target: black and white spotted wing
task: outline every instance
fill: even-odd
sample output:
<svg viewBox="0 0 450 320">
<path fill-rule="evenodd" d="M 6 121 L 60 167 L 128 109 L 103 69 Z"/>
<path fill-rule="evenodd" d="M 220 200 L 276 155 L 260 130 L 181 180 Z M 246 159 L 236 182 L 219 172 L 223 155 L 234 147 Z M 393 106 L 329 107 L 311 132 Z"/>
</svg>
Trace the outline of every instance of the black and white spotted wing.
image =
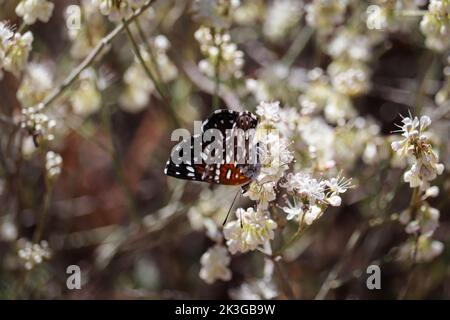
<svg viewBox="0 0 450 320">
<path fill-rule="evenodd" d="M 226 129 L 232 129 L 236 122 L 236 121 L 241 113 L 236 111 L 224 109 L 220 109 L 212 113 L 202 124 L 202 132 L 206 132 L 209 129 L 219 129 L 222 133 L 225 138 Z"/>
<path fill-rule="evenodd" d="M 172 152 L 180 152 L 182 150 L 191 150 L 190 160 L 177 164 L 172 161 L 172 156 L 167 162 L 165 172 L 166 175 L 181 179 L 228 185 L 238 185 L 246 183 L 250 181 L 253 175 L 251 168 L 241 165 L 237 165 L 231 161 L 224 161 L 229 159 L 225 153 L 226 139 L 226 130 L 237 128 L 245 130 L 256 128 L 258 122 L 258 118 L 250 112 L 239 112 L 228 110 L 217 110 L 202 123 L 202 133 L 209 129 L 219 129 L 223 137 L 224 154 L 222 163 L 216 164 L 206 164 L 204 159 L 208 153 L 208 146 L 213 141 L 204 142 L 201 140 L 202 136 L 194 136 L 187 140 L 177 145 Z M 202 153 L 199 160 L 194 151 L 194 142 L 201 146 Z M 183 155 L 179 153 L 175 156 Z"/>
</svg>

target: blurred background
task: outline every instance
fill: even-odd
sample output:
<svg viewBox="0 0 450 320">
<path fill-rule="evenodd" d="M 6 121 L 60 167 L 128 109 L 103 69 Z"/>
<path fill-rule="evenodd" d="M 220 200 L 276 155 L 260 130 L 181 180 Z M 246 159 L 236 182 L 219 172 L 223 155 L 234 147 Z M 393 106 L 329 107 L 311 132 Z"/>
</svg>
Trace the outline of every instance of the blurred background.
<svg viewBox="0 0 450 320">
<path fill-rule="evenodd" d="M 24 16 L 17 13 L 18 1 L 0 1 L 0 20 L 21 35 L 31 31 L 34 40 L 25 65 L 16 72 L 3 69 L 0 87 L 0 298 L 5 299 L 268 299 L 395 299 L 399 298 L 450 299 L 450 207 L 449 50 L 450 34 L 425 26 L 422 21 L 430 11 L 428 1 L 399 0 L 347 1 L 242 0 L 238 1 L 152 1 L 142 14 L 111 37 L 111 31 L 148 2 L 144 1 L 122 13 L 95 1 L 56 0 L 49 20 L 24 25 Z M 342 206 L 331 208 L 282 254 L 282 260 L 269 283 L 258 281 L 264 277 L 265 256 L 258 251 L 230 256 L 231 280 L 206 283 L 199 276 L 202 254 L 214 244 L 224 218 L 239 188 L 176 180 L 162 173 L 174 143 L 169 137 L 175 128 L 193 129 L 193 120 L 203 120 L 218 108 L 254 111 L 261 101 L 279 101 L 303 120 L 292 129 L 297 168 L 311 167 L 317 157 L 333 164 L 333 170 L 352 178 L 353 188 L 344 193 Z M 407 163 L 400 163 L 390 147 L 396 127 L 407 114 L 431 116 L 430 140 L 446 169 L 431 184 L 439 187 L 439 193 L 425 201 L 438 212 L 439 223 L 420 263 L 404 259 L 399 253 L 410 238 L 399 218 L 410 202 L 412 190 L 403 178 Z M 279 198 L 273 206 L 272 216 L 278 226 L 272 248 L 281 248 L 296 230 L 295 222 L 287 221 Z M 45 102 L 45 115 L 54 120 L 45 132 L 34 132 L 24 123 L 25 109 Z M 381 266 L 381 290 L 366 289 L 366 267 L 374 263 Z M 76 264 L 81 268 L 82 290 L 68 290 L 66 267 Z M 450 30 L 450 2 L 437 0 L 444 5 L 439 23 Z M 241 196 L 235 207 L 250 207 L 253 201 Z M 220 35 L 220 45 L 214 44 L 208 34 L 214 39 Z M 77 76 L 68 84 L 68 76 L 75 72 Z M 88 60 L 88 68 L 76 68 Z M 32 249 L 26 240 L 40 245 Z"/>
</svg>

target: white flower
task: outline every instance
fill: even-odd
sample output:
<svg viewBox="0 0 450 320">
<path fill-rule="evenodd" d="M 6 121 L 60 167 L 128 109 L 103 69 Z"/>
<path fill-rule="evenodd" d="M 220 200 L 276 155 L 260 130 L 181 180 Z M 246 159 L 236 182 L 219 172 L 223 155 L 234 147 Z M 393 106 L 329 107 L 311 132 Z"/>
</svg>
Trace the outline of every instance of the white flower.
<svg viewBox="0 0 450 320">
<path fill-rule="evenodd" d="M 263 33 L 269 38 L 276 41 L 282 39 L 291 28 L 297 24 L 301 17 L 301 10 L 303 5 L 302 1 L 294 0 L 275 0 L 270 6 L 267 11 L 267 14 L 264 20 Z"/>
<path fill-rule="evenodd" d="M 17 33 L 7 42 L 6 55 L 4 61 L 4 69 L 8 71 L 13 73 L 14 75 L 18 76 L 20 72 L 25 66 L 27 62 L 29 54 L 32 48 L 33 37 L 32 33 L 29 31 L 22 35 Z"/>
<path fill-rule="evenodd" d="M 334 26 L 342 22 L 344 18 L 347 4 L 348 0 L 315 0 L 305 6 L 307 15 L 306 16 L 306 20 L 308 24 L 318 29 L 319 33 L 327 33 L 331 31 Z"/>
<path fill-rule="evenodd" d="M 291 201 L 287 200 L 288 207 L 282 207 L 283 211 L 288 214 L 286 218 L 288 219 L 286 220 L 292 220 L 294 219 L 298 221 L 300 220 L 304 213 L 304 210 L 303 212 L 304 207 L 303 203 L 299 201 L 295 201 L 295 196 L 294 199 L 294 204 L 291 203 Z"/>
<path fill-rule="evenodd" d="M 14 33 L 11 30 L 5 23 L 0 21 L 0 80 L 1 78 L 1 70 L 3 67 L 5 57 L 7 49 L 8 49 L 8 44 L 9 40 L 13 37 Z"/>
<path fill-rule="evenodd" d="M 14 241 L 17 237 L 18 235 L 18 231 L 16 226 L 13 221 L 10 220 L 12 219 L 5 219 L 5 221 L 1 222 L 0 225 L 0 239 L 5 241 L 8 242 Z"/>
<path fill-rule="evenodd" d="M 39 139 L 42 139 L 46 141 L 52 141 L 54 138 L 54 131 L 56 126 L 56 122 L 43 113 L 43 105 L 41 104 L 35 107 L 31 107 L 23 108 L 22 111 L 21 127 L 27 130 L 33 138 L 35 145 L 37 145 Z"/>
<path fill-rule="evenodd" d="M 21 239 L 18 244 L 20 249 L 19 248 L 18 254 L 19 258 L 23 261 L 25 269 L 30 270 L 34 268 L 37 265 L 41 264 L 44 260 L 48 260 L 51 256 L 51 252 L 46 241 L 41 241 L 39 244 L 30 242 L 23 239 Z"/>
<path fill-rule="evenodd" d="M 271 181 L 276 182 L 283 176 L 289 165 L 294 160 L 293 153 L 288 148 L 289 142 L 278 134 L 270 130 L 257 129 L 255 137 L 255 142 L 259 145 L 258 154 L 261 165 L 259 173 L 257 177 L 257 183 L 262 184 Z"/>
<path fill-rule="evenodd" d="M 281 102 L 278 101 L 274 102 L 260 102 L 256 109 L 256 114 L 257 114 L 263 118 L 263 121 L 276 122 L 280 121 L 280 103 Z"/>
<path fill-rule="evenodd" d="M 46 162 L 45 166 L 47 171 L 47 174 L 48 178 L 52 180 L 57 178 L 61 173 L 63 160 L 61 156 L 58 154 L 52 151 L 48 151 L 46 154 Z"/>
<path fill-rule="evenodd" d="M 200 260 L 202 267 L 199 274 L 200 278 L 204 280 L 206 283 L 210 284 L 214 282 L 218 279 L 225 281 L 231 280 L 231 272 L 228 267 L 230 263 L 231 259 L 226 248 L 220 245 L 215 245 L 207 250 L 202 256 Z"/>
<path fill-rule="evenodd" d="M 323 211 L 320 207 L 313 205 L 306 211 L 304 218 L 304 222 L 308 225 L 310 225 L 316 220 L 320 217 L 323 212 Z"/>
<path fill-rule="evenodd" d="M 22 17 L 25 23 L 29 25 L 34 24 L 38 20 L 44 22 L 48 22 L 52 14 L 54 8 L 54 4 L 45 0 L 22 0 L 16 7 L 15 11 L 18 16 Z"/>
<path fill-rule="evenodd" d="M 70 99 L 74 113 L 78 114 L 82 116 L 87 116 L 94 113 L 100 109 L 101 105 L 101 95 L 97 87 L 97 79 L 95 73 L 93 69 L 86 69 L 81 73 L 80 78 L 80 85 L 71 96 L 71 99 Z"/>
<path fill-rule="evenodd" d="M 308 174 L 302 172 L 294 173 L 289 173 L 286 178 L 285 182 L 280 183 L 280 186 L 287 189 L 287 191 L 296 193 L 300 197 L 307 199 L 309 203 L 314 204 L 318 201 L 321 201 L 325 199 L 325 182 L 319 181 Z"/>
<path fill-rule="evenodd" d="M 229 293 L 231 298 L 235 300 L 269 300 L 274 298 L 279 294 L 273 282 L 265 279 L 256 279 L 244 283 L 237 288 L 230 289 Z"/>
<path fill-rule="evenodd" d="M 108 19 L 113 22 L 118 21 L 124 18 L 132 12 L 132 8 L 128 2 L 128 0 L 119 0 L 115 1 L 107 0 L 92 0 L 92 4 L 97 7 L 103 15 L 108 16 Z"/>
<path fill-rule="evenodd" d="M 324 183 L 326 186 L 328 190 L 327 191 L 327 198 L 326 200 L 330 205 L 335 206 L 340 206 L 342 201 L 341 196 L 340 198 L 339 194 L 344 193 L 351 187 L 351 179 L 346 179 L 343 177 L 337 176 L 339 177 L 334 177 L 328 180 L 325 180 Z"/>
<path fill-rule="evenodd" d="M 441 242 L 436 240 L 432 240 L 428 235 L 420 235 L 417 241 L 417 250 L 416 247 L 416 240 L 412 238 L 407 241 L 406 243 L 401 246 L 398 255 L 398 259 L 403 261 L 412 260 L 416 255 L 416 262 L 420 263 L 429 262 L 441 254 L 444 248 L 444 244 Z"/>
<path fill-rule="evenodd" d="M 53 82 L 52 75 L 47 66 L 43 64 L 33 63 L 29 63 L 26 68 L 26 70 L 23 79 L 17 92 L 17 98 L 24 106 L 28 106 L 35 105 L 42 101 L 45 97 L 50 91 L 53 87 Z"/>
<path fill-rule="evenodd" d="M 277 224 L 269 216 L 267 212 L 260 209 L 255 210 L 251 207 L 246 210 L 240 208 L 236 210 L 236 214 L 237 220 L 229 222 L 224 226 L 224 235 L 229 250 L 232 254 L 254 250 L 259 246 L 274 238 L 274 231 L 277 227 Z"/>
<path fill-rule="evenodd" d="M 244 195 L 249 197 L 252 201 L 258 201 L 258 206 L 262 209 L 268 209 L 268 203 L 276 199 L 276 194 L 274 189 L 275 187 L 275 182 L 268 182 L 261 185 L 255 182 L 252 182 L 248 190 Z"/>
<path fill-rule="evenodd" d="M 392 142 L 391 147 L 400 157 L 409 157 L 412 163 L 410 169 L 405 172 L 404 177 L 405 182 L 409 183 L 411 188 L 419 187 L 423 190 L 427 189 L 430 181 L 434 180 L 436 176 L 442 174 L 444 169 L 444 165 L 438 162 L 439 160 L 437 155 L 434 151 L 425 132 L 432 122 L 428 116 L 422 116 L 420 119 L 416 117 L 412 118 L 408 117 L 403 119 L 399 132 L 401 132 L 403 139 Z"/>
<path fill-rule="evenodd" d="M 194 18 L 199 21 L 210 27 L 223 28 L 228 28 L 231 23 L 231 17 L 234 10 L 240 6 L 240 0 L 195 0 L 192 7 L 194 14 Z"/>
</svg>

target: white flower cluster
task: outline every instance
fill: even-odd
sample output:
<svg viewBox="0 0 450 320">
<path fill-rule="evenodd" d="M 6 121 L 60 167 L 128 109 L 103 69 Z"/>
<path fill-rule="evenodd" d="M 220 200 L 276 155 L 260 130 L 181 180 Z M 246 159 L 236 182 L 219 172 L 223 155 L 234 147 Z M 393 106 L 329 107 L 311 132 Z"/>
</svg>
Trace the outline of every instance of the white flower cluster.
<svg viewBox="0 0 450 320">
<path fill-rule="evenodd" d="M 439 193 L 439 188 L 435 186 L 430 187 L 430 181 L 434 180 L 438 174 L 442 173 L 444 169 L 443 164 L 438 163 L 438 158 L 431 146 L 429 139 L 426 135 L 426 131 L 432 123 L 428 116 L 423 116 L 419 119 L 418 117 L 411 118 L 411 117 L 404 118 L 400 127 L 403 138 L 402 140 L 392 142 L 392 148 L 399 156 L 408 158 L 411 164 L 410 169 L 404 173 L 404 178 L 405 182 L 409 183 L 411 188 L 416 188 L 415 192 L 413 196 L 412 205 L 401 213 L 399 220 L 405 227 L 406 233 L 414 235 L 400 248 L 399 255 L 399 259 L 416 259 L 416 262 L 425 262 L 430 261 L 440 254 L 443 250 L 443 244 L 437 240 L 433 240 L 432 236 L 439 225 L 439 221 L 440 213 L 438 209 L 431 207 L 426 200 L 431 197 L 437 197 Z"/>
<path fill-rule="evenodd" d="M 229 28 L 232 22 L 232 17 L 234 12 L 240 6 L 241 2 L 240 0 L 195 0 L 192 5 L 192 9 L 194 13 L 194 18 L 201 23 L 208 26 L 215 28 Z"/>
<path fill-rule="evenodd" d="M 302 1 L 294 0 L 275 0 L 268 9 L 267 12 L 264 24 L 263 29 L 264 34 L 271 40 L 276 41 L 283 39 L 289 30 L 298 23 L 301 17 L 302 9 L 303 5 Z"/>
<path fill-rule="evenodd" d="M 298 99 L 302 109 L 301 111 L 303 115 L 310 115 L 319 113 L 323 111 L 326 120 L 332 123 L 337 123 L 342 122 L 346 119 L 350 118 L 356 114 L 351 99 L 346 93 L 356 94 L 363 91 L 367 88 L 367 76 L 360 70 L 340 68 L 336 65 L 330 65 L 330 70 L 335 75 L 332 79 L 324 74 L 323 70 L 319 68 L 315 68 L 308 72 L 308 85 L 303 94 L 300 95 Z M 351 81 L 359 79 L 360 77 L 360 81 Z M 340 73 L 338 69 L 343 70 Z"/>
<path fill-rule="evenodd" d="M 332 31 L 335 26 L 342 22 L 345 16 L 346 11 L 348 2 L 347 0 L 314 0 L 305 6 L 306 14 L 306 20 L 308 24 L 317 29 L 320 34 L 327 34 Z"/>
<path fill-rule="evenodd" d="M 0 22 L 0 79 L 1 77 L 1 70 L 2 68 L 12 73 L 16 76 L 22 71 L 26 64 L 32 47 L 33 37 L 32 33 L 29 31 L 23 34 L 12 32 L 10 28 L 3 22 Z"/>
<path fill-rule="evenodd" d="M 21 239 L 19 242 L 19 249 L 18 254 L 19 258 L 23 261 L 24 266 L 26 270 L 31 270 L 36 266 L 40 264 L 45 260 L 51 259 L 51 252 L 46 241 L 42 241 L 38 244 L 39 243 L 34 243 Z"/>
<path fill-rule="evenodd" d="M 379 31 L 392 31 L 405 30 L 408 26 L 408 19 L 402 19 L 401 14 L 407 11 L 413 11 L 417 9 L 419 1 L 403 0 L 388 1 L 384 0 L 376 0 L 374 3 L 369 5 L 366 10 L 366 25 L 368 29 Z"/>
<path fill-rule="evenodd" d="M 411 164 L 411 166 L 409 170 L 405 172 L 404 177 L 405 182 L 409 183 L 411 188 L 420 187 L 421 190 L 426 190 L 429 186 L 429 182 L 435 179 L 437 175 L 440 175 L 444 169 L 444 165 L 438 162 L 439 160 L 437 155 L 433 149 L 426 134 L 427 129 L 431 123 L 431 119 L 427 116 L 422 116 L 419 120 L 418 116 L 413 118 L 409 117 L 404 118 L 400 127 L 400 131 L 403 138 L 402 140 L 394 141 L 391 145 L 393 150 L 401 157 L 407 157 Z"/>
<path fill-rule="evenodd" d="M 202 267 L 199 274 L 200 278 L 209 284 L 214 282 L 219 279 L 225 281 L 231 280 L 231 272 L 228 267 L 230 263 L 231 259 L 225 246 L 215 245 L 207 250 L 202 256 L 200 260 Z"/>
<path fill-rule="evenodd" d="M 425 263 L 431 261 L 441 254 L 444 248 L 444 244 L 440 241 L 434 240 L 430 237 L 426 235 L 420 235 L 417 240 L 411 238 L 399 249 L 398 257 L 400 260 L 407 261 L 413 260 L 415 258 L 416 263 Z"/>
<path fill-rule="evenodd" d="M 52 14 L 54 8 L 54 4 L 45 0 L 22 0 L 17 6 L 15 10 L 17 15 L 23 18 L 24 22 L 28 25 L 32 25 L 38 20 L 44 22 L 48 22 Z"/>
<path fill-rule="evenodd" d="M 83 71 L 80 75 L 80 79 L 78 88 L 74 90 L 74 91 L 70 98 L 71 105 L 74 113 L 83 116 L 88 116 L 96 112 L 100 109 L 102 100 L 101 99 L 101 94 L 98 88 L 98 80 L 95 72 L 93 68 L 88 68 Z"/>
<path fill-rule="evenodd" d="M 254 209 L 251 207 L 246 210 L 240 208 L 236 210 L 236 220 L 228 222 L 224 227 L 224 235 L 229 251 L 233 254 L 254 250 L 263 245 L 268 241 L 274 239 L 274 231 L 277 227 L 276 222 L 269 217 L 269 212 L 260 208 Z"/>
<path fill-rule="evenodd" d="M 296 130 L 296 124 L 289 122 L 298 118 L 292 110 L 285 111 L 281 109 L 278 102 L 262 102 L 257 106 L 256 113 L 261 117 L 255 135 L 255 143 L 258 143 L 258 153 L 260 157 L 260 169 L 254 180 L 249 186 L 244 195 L 256 202 L 256 209 L 251 207 L 246 210 L 239 208 L 236 212 L 237 219 L 226 224 L 224 228 L 224 236 L 229 249 L 232 254 L 254 250 L 261 247 L 274 237 L 274 231 L 277 227 L 276 222 L 270 217 L 269 204 L 277 199 L 278 185 L 285 190 L 284 196 L 287 200 L 288 206 L 283 208 L 289 220 L 294 219 L 301 225 L 305 224 L 309 225 L 319 217 L 329 205 L 337 206 L 341 204 L 340 194 L 344 193 L 351 185 L 350 181 L 340 177 L 319 181 L 306 173 L 286 173 L 294 159 L 294 154 L 288 147 L 290 143 L 283 134 L 290 128 Z M 290 195 L 294 203 L 287 199 Z"/>
<path fill-rule="evenodd" d="M 141 64 L 136 58 L 132 65 L 126 71 L 124 75 L 124 81 L 126 85 L 125 91 L 121 95 L 119 99 L 121 108 L 125 111 L 132 113 L 137 113 L 143 110 L 147 106 L 151 94 L 155 89 L 154 83 L 150 80 Z M 152 39 L 150 44 L 151 54 L 142 46 L 139 51 L 151 73 L 158 76 L 158 80 L 162 83 L 169 82 L 176 78 L 178 71 L 167 55 L 167 51 L 170 47 L 170 41 L 163 35 L 159 35 Z"/>
<path fill-rule="evenodd" d="M 119 21 L 128 16 L 132 13 L 134 9 L 136 9 L 140 7 L 144 4 L 145 0 L 92 0 L 92 4 L 98 8 L 103 15 L 108 16 L 108 20 L 115 22 Z"/>
<path fill-rule="evenodd" d="M 209 77 L 214 77 L 218 76 L 222 79 L 228 79 L 232 77 L 238 78 L 242 76 L 242 68 L 244 64 L 244 53 L 238 49 L 235 43 L 231 42 L 231 38 L 228 33 L 202 26 L 196 31 L 194 35 L 196 39 L 200 44 L 200 48 L 206 59 L 201 60 L 198 64 L 200 70 Z"/>
<path fill-rule="evenodd" d="M 47 141 L 52 141 L 54 138 L 54 132 L 56 124 L 55 120 L 49 118 L 47 115 L 43 113 L 44 104 L 40 104 L 35 107 L 27 107 L 22 109 L 22 114 L 21 127 L 27 130 L 33 138 L 36 145 L 38 145 L 40 140 Z"/>
<path fill-rule="evenodd" d="M 49 94 L 53 87 L 53 79 L 52 74 L 47 66 L 43 64 L 37 63 L 29 63 L 26 68 L 22 81 L 19 88 L 17 92 L 17 97 L 21 104 L 25 106 L 31 106 L 36 105 L 40 102 Z"/>
<path fill-rule="evenodd" d="M 288 214 L 287 219 L 290 220 L 294 219 L 301 224 L 311 225 L 316 220 L 320 217 L 328 205 L 335 206 L 340 206 L 342 201 L 340 195 L 346 192 L 351 186 L 351 180 L 347 180 L 343 178 L 339 177 L 332 178 L 328 180 L 319 181 L 307 173 L 299 172 L 301 173 L 288 174 L 284 183 L 280 183 L 280 186 L 286 189 L 288 193 L 293 198 L 293 202 L 287 200 L 288 206 L 281 208 Z"/>
<path fill-rule="evenodd" d="M 47 177 L 51 180 L 53 180 L 57 178 L 61 173 L 63 161 L 62 157 L 58 154 L 52 151 L 48 151 L 46 154 L 46 162 L 45 166 L 47 174 Z"/>
<path fill-rule="evenodd" d="M 431 0 L 428 6 L 428 11 L 423 17 L 420 26 L 422 32 L 426 37 L 426 46 L 437 51 L 444 51 L 450 47 L 450 0 Z"/>
</svg>

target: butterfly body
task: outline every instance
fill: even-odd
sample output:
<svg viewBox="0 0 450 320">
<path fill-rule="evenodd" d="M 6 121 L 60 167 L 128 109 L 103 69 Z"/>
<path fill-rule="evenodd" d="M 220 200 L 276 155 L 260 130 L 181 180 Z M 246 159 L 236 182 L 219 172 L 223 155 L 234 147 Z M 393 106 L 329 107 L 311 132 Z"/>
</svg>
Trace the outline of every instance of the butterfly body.
<svg viewBox="0 0 450 320">
<path fill-rule="evenodd" d="M 249 112 L 239 112 L 221 109 L 216 111 L 202 123 L 201 134 L 193 136 L 185 140 L 180 143 L 186 150 L 190 150 L 189 160 L 178 163 L 174 161 L 172 156 L 167 162 L 165 170 L 166 175 L 181 179 L 204 182 L 213 184 L 232 185 L 244 185 L 253 180 L 259 170 L 259 163 L 241 163 L 230 157 L 226 150 L 227 143 L 231 137 L 227 135 L 235 130 L 239 129 L 246 133 L 251 129 L 255 129 L 258 123 L 258 117 Z M 216 129 L 221 132 L 223 152 L 221 161 L 213 163 L 209 163 L 205 154 L 209 154 L 206 150 L 210 151 L 212 145 L 210 141 L 203 141 L 202 135 L 210 129 Z M 196 155 L 194 151 L 196 143 L 201 146 L 202 155 Z M 247 134 L 245 134 L 245 148 L 249 148 L 250 142 Z"/>
</svg>

